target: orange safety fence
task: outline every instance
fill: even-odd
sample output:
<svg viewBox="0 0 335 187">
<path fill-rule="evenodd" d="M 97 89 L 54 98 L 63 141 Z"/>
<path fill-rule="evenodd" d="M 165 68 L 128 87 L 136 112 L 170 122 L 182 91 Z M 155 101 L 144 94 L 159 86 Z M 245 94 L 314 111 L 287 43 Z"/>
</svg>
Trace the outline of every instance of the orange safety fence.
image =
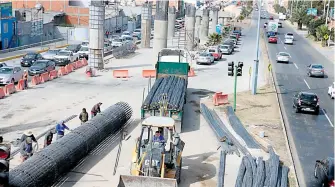
<svg viewBox="0 0 335 187">
<path fill-rule="evenodd" d="M 113 77 L 116 78 L 128 78 L 129 76 L 129 71 L 127 70 L 113 70 Z"/>
<path fill-rule="evenodd" d="M 142 70 L 142 76 L 145 78 L 156 77 L 156 70 Z"/>
<path fill-rule="evenodd" d="M 83 57 L 82 62 L 83 66 L 89 65 L 88 64 L 88 63 L 85 57 L 84 59 Z"/>
<path fill-rule="evenodd" d="M 42 73 L 40 76 L 40 83 L 43 83 L 49 81 L 49 74 L 47 71 L 46 73 Z"/>
<path fill-rule="evenodd" d="M 52 80 L 58 77 L 57 72 L 57 70 L 53 70 L 49 72 L 49 76 L 50 80 Z"/>
<path fill-rule="evenodd" d="M 222 94 L 222 92 L 218 92 L 214 94 L 213 99 L 213 104 L 216 106 L 227 104 L 229 104 L 228 98 L 228 94 Z"/>
<path fill-rule="evenodd" d="M 15 86 L 14 83 L 9 83 L 11 84 L 5 85 L 5 94 L 8 95 L 9 95 L 16 92 Z"/>
<path fill-rule="evenodd" d="M 83 65 L 82 61 L 77 61 L 76 64 L 77 68 L 79 68 L 83 67 Z"/>
<path fill-rule="evenodd" d="M 77 69 L 77 67 L 76 62 L 74 62 L 69 65 L 71 65 L 73 70 Z"/>
<path fill-rule="evenodd" d="M 58 71 L 58 76 L 63 76 L 68 74 L 65 68 L 66 67 L 61 67 Z"/>
<path fill-rule="evenodd" d="M 0 99 L 4 98 L 6 96 L 5 89 L 4 88 L 0 88 Z"/>
<path fill-rule="evenodd" d="M 67 73 L 68 74 L 72 72 L 73 70 L 72 65 L 67 65 L 66 64 L 65 69 Z"/>
<path fill-rule="evenodd" d="M 189 72 L 188 73 L 188 77 L 194 77 L 195 75 L 194 68 L 190 68 Z"/>
<path fill-rule="evenodd" d="M 24 79 L 20 79 L 18 82 L 17 86 L 16 87 L 17 90 L 24 90 Z"/>
<path fill-rule="evenodd" d="M 32 77 L 31 83 L 32 85 L 36 85 L 40 84 L 40 77 L 35 75 L 35 76 Z"/>
</svg>

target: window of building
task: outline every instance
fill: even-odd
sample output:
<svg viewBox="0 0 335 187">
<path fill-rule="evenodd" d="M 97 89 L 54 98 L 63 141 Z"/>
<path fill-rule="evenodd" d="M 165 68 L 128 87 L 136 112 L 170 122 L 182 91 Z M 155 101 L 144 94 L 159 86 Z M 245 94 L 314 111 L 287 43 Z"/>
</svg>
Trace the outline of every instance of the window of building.
<svg viewBox="0 0 335 187">
<path fill-rule="evenodd" d="M 8 38 L 5 38 L 4 41 L 4 49 L 7 49 L 8 47 Z"/>
<path fill-rule="evenodd" d="M 3 31 L 4 33 L 8 33 L 8 23 L 4 23 L 3 26 Z"/>
</svg>

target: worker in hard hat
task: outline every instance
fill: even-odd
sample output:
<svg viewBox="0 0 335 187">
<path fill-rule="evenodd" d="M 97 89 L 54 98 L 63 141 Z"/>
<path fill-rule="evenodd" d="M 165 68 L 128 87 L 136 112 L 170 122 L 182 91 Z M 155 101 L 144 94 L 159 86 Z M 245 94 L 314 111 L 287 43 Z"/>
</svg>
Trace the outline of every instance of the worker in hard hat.
<svg viewBox="0 0 335 187">
<path fill-rule="evenodd" d="M 52 128 L 54 129 L 52 129 L 46 133 L 48 134 L 45 135 L 44 146 L 45 147 L 46 147 L 51 144 L 53 139 L 53 135 L 56 134 L 56 129 Z"/>
<path fill-rule="evenodd" d="M 37 143 L 37 141 L 35 137 L 32 132 L 33 131 L 27 130 L 29 131 L 25 131 L 21 137 L 21 142 L 23 142 L 27 139 L 26 138 L 30 137 L 31 138 L 33 142 Z"/>
<path fill-rule="evenodd" d="M 56 125 L 56 131 L 57 135 L 56 138 L 57 140 L 63 137 L 65 133 L 65 129 L 71 131 L 69 128 L 70 127 L 67 127 L 64 121 L 62 121 Z"/>
<path fill-rule="evenodd" d="M 34 151 L 32 142 L 32 138 L 31 137 L 27 137 L 24 142 L 22 142 L 20 147 L 21 161 L 23 162 L 33 155 Z"/>
</svg>

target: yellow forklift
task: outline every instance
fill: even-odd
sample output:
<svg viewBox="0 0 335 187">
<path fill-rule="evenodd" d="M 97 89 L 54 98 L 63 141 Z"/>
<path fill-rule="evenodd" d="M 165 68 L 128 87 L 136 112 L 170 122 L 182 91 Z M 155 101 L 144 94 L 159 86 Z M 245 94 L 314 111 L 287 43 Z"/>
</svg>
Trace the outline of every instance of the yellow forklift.
<svg viewBox="0 0 335 187">
<path fill-rule="evenodd" d="M 152 116 L 147 118 L 142 121 L 142 130 L 140 136 L 136 141 L 136 145 L 133 151 L 130 173 L 132 175 L 121 175 L 118 186 L 119 187 L 176 187 L 180 181 L 181 177 L 182 158 L 182 154 L 185 144 L 180 138 L 179 134 L 175 132 L 175 122 L 173 118 L 163 116 L 167 107 L 167 101 L 165 97 L 160 104 L 160 110 L 161 116 Z"/>
</svg>

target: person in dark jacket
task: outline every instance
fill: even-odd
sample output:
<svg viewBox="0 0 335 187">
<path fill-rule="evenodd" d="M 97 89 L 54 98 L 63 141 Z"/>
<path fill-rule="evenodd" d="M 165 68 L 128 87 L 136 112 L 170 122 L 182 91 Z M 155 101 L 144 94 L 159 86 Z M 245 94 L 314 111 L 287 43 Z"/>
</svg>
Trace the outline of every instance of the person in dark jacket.
<svg viewBox="0 0 335 187">
<path fill-rule="evenodd" d="M 80 112 L 79 118 L 81 122 L 81 124 L 83 124 L 88 121 L 88 117 L 89 117 L 87 112 L 85 107 L 84 109 L 83 107 L 81 114 Z"/>
<path fill-rule="evenodd" d="M 98 114 L 96 113 L 100 113 L 101 112 L 100 107 L 102 104 L 100 101 L 99 103 L 98 103 L 95 105 L 93 107 L 91 111 L 91 118 L 92 118 Z"/>
<path fill-rule="evenodd" d="M 21 143 L 20 148 L 21 159 L 22 161 L 23 162 L 33 155 L 34 150 L 32 142 L 32 138 L 31 137 L 27 137 L 24 142 Z"/>
<path fill-rule="evenodd" d="M 33 131 L 26 131 L 26 133 L 25 131 L 21 137 L 21 142 L 24 142 L 28 136 L 29 137 L 30 137 L 33 142 L 37 143 L 37 141 L 32 132 Z"/>
<path fill-rule="evenodd" d="M 45 147 L 46 147 L 51 144 L 53 139 L 53 135 L 56 133 L 56 129 L 52 129 L 45 135 L 44 146 Z"/>
</svg>

